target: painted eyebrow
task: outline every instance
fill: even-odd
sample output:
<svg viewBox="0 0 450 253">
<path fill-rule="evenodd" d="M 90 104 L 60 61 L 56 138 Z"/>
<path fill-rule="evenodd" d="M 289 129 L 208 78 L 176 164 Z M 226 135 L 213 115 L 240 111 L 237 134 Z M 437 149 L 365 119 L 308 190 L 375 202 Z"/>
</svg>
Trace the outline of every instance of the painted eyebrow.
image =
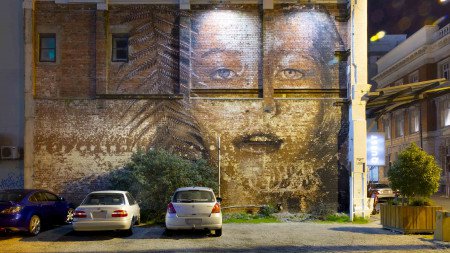
<svg viewBox="0 0 450 253">
<path fill-rule="evenodd" d="M 240 51 L 236 50 L 229 50 L 218 48 L 215 48 L 211 49 L 201 55 L 201 58 L 204 58 L 209 56 L 212 55 L 225 52 L 226 53 L 240 53 Z"/>
</svg>

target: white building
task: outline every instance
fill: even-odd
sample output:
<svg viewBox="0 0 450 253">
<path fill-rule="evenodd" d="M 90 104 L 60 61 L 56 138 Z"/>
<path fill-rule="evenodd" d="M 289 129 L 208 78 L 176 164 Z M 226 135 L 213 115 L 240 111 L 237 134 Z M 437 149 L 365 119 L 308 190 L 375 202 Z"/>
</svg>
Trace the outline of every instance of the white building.
<svg viewBox="0 0 450 253">
<path fill-rule="evenodd" d="M 396 160 L 399 152 L 413 142 L 435 157 L 443 169 L 441 185 L 440 190 L 449 194 L 450 187 L 450 95 L 447 94 L 449 90 L 450 38 L 450 25 L 441 28 L 435 25 L 429 25 L 422 28 L 377 61 L 378 74 L 372 78 L 379 85 L 376 91 L 369 94 L 369 100 L 367 108 L 368 117 L 376 119 L 379 131 L 384 131 L 386 135 L 386 162 L 392 162 Z M 386 181 L 389 164 L 379 170 L 379 181 Z"/>
</svg>

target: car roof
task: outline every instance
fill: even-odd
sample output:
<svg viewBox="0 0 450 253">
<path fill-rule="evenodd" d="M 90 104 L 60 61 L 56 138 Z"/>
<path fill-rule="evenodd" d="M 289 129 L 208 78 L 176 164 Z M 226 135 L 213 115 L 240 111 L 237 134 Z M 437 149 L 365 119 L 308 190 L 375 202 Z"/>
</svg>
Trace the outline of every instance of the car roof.
<svg viewBox="0 0 450 253">
<path fill-rule="evenodd" d="M 5 190 L 0 190 L 0 192 L 18 193 L 26 194 L 37 191 L 42 191 L 49 192 L 48 190 L 38 189 L 3 189 Z"/>
<path fill-rule="evenodd" d="M 128 192 L 127 191 L 113 190 L 105 190 L 101 191 L 94 191 L 89 193 L 89 194 L 98 193 L 120 193 L 124 194 Z"/>
<path fill-rule="evenodd" d="M 175 191 L 182 191 L 197 190 L 212 191 L 214 191 L 210 188 L 206 187 L 199 187 L 193 186 L 195 187 L 185 187 L 179 188 Z"/>
</svg>

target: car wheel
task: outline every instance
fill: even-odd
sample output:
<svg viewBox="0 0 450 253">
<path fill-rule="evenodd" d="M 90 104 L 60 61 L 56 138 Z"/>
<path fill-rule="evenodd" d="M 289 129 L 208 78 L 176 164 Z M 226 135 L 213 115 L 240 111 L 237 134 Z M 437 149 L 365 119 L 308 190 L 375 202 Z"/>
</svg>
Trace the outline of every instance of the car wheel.
<svg viewBox="0 0 450 253">
<path fill-rule="evenodd" d="M 73 208 L 69 208 L 66 215 L 65 219 L 65 223 L 68 224 L 72 223 L 74 214 L 74 210 Z"/>
<path fill-rule="evenodd" d="M 33 215 L 30 220 L 28 228 L 28 232 L 32 235 L 35 236 L 40 233 L 41 227 L 41 221 L 38 215 Z"/>
<path fill-rule="evenodd" d="M 169 237 L 173 235 L 174 233 L 175 232 L 171 230 L 166 228 L 164 232 L 165 236 L 169 236 Z"/>
<path fill-rule="evenodd" d="M 214 232 L 214 236 L 216 237 L 220 237 L 222 234 L 222 229 L 216 229 Z"/>
<path fill-rule="evenodd" d="M 138 216 L 135 222 L 135 225 L 139 225 L 141 221 L 140 220 L 140 216 Z"/>
</svg>

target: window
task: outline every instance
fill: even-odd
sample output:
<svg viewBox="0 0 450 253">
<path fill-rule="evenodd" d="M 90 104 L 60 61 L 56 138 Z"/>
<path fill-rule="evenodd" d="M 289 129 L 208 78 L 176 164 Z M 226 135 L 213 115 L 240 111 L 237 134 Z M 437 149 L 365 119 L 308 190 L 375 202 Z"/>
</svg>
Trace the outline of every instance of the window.
<svg viewBox="0 0 450 253">
<path fill-rule="evenodd" d="M 56 62 L 56 35 L 54 34 L 39 34 L 39 61 L 42 62 Z"/>
<path fill-rule="evenodd" d="M 46 199 L 49 201 L 58 201 L 59 199 L 56 195 L 46 192 L 45 195 L 46 195 Z"/>
<path fill-rule="evenodd" d="M 449 79 L 449 64 L 448 62 L 441 65 L 441 77 L 444 78 Z"/>
<path fill-rule="evenodd" d="M 137 203 L 137 201 L 133 198 L 131 194 L 127 192 L 126 195 L 128 199 L 129 205 L 133 205 Z"/>
<path fill-rule="evenodd" d="M 414 83 L 419 81 L 419 74 L 417 70 L 416 72 L 415 72 L 410 75 L 409 76 L 409 83 Z"/>
<path fill-rule="evenodd" d="M 387 118 L 384 122 L 384 129 L 386 137 L 386 139 L 391 139 L 391 131 L 390 122 Z"/>
<path fill-rule="evenodd" d="M 82 205 L 124 205 L 125 203 L 123 194 L 109 193 L 91 193 L 93 194 L 89 194 L 83 202 Z"/>
<path fill-rule="evenodd" d="M 419 131 L 419 113 L 418 109 L 412 109 L 414 110 L 410 110 L 410 133 L 415 133 Z"/>
<path fill-rule="evenodd" d="M 399 137 L 404 136 L 404 119 L 403 114 L 399 114 L 398 116 L 397 114 L 396 121 L 396 137 Z"/>
<path fill-rule="evenodd" d="M 386 166 L 384 166 L 383 175 L 385 177 L 389 176 L 388 175 L 388 172 L 391 166 L 391 154 L 388 153 L 386 156 L 385 160 L 386 162 Z"/>
<path fill-rule="evenodd" d="M 117 34 L 112 36 L 112 61 L 115 62 L 127 62 L 128 60 L 128 35 L 121 34 Z"/>
<path fill-rule="evenodd" d="M 450 126 L 450 101 L 445 100 L 442 104 L 443 105 L 441 109 L 441 118 L 442 126 Z"/>
</svg>

